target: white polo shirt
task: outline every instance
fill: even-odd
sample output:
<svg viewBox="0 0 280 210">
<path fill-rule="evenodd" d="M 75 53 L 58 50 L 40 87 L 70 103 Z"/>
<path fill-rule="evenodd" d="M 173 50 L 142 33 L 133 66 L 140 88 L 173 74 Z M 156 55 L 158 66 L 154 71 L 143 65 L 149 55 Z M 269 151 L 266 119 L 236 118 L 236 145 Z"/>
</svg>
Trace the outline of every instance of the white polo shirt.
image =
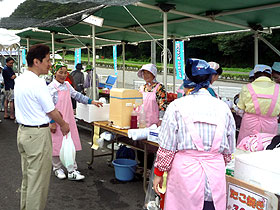
<svg viewBox="0 0 280 210">
<path fill-rule="evenodd" d="M 45 114 L 54 111 L 55 107 L 52 101 L 52 99 L 45 81 L 43 78 L 39 78 L 36 74 L 28 70 L 27 69 L 24 73 L 15 79 L 14 95 L 15 97 L 14 101 L 15 103 L 15 113 L 17 122 L 21 124 L 34 126 L 39 125 L 45 124 L 50 122 L 50 118 Z"/>
</svg>

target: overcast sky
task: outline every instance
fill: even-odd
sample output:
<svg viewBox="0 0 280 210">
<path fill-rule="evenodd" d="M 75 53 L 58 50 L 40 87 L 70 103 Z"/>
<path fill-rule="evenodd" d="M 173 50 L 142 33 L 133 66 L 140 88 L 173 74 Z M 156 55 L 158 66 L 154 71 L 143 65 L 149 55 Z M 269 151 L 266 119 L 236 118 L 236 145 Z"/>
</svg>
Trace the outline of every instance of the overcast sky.
<svg viewBox="0 0 280 210">
<path fill-rule="evenodd" d="M 12 13 L 17 7 L 20 3 L 24 2 L 26 0 L 2 0 L 2 1 L 0 0 L 0 18 L 3 17 L 9 17 Z"/>
</svg>

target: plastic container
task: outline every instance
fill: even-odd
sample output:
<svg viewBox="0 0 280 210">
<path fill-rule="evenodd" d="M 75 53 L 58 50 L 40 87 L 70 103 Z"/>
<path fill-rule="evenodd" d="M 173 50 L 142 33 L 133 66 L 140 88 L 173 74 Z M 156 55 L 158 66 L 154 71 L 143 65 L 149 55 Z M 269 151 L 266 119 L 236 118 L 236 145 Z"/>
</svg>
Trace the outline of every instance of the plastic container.
<svg viewBox="0 0 280 210">
<path fill-rule="evenodd" d="M 117 159 L 112 162 L 113 166 L 114 164 L 115 171 L 115 175 L 116 179 L 120 180 L 121 181 L 131 181 L 134 177 L 134 175 L 137 163 L 135 160 L 127 159 Z"/>
<path fill-rule="evenodd" d="M 139 123 L 138 121 L 139 125 L 138 127 L 141 128 L 146 128 L 146 122 L 145 118 L 146 120 L 144 109 L 144 105 L 142 105 L 141 108 L 139 115 Z"/>
<path fill-rule="evenodd" d="M 235 160 L 235 164 L 234 177 L 261 188 L 266 191 L 274 193 L 280 195 L 280 164 L 277 162 L 280 158 L 280 148 L 277 148 L 273 150 L 267 150 L 255 152 L 252 152 L 245 154 L 236 155 Z"/>
<path fill-rule="evenodd" d="M 137 112 L 135 110 L 135 103 L 134 106 L 133 110 L 131 114 L 130 127 L 130 129 L 134 129 L 138 128 L 137 123 Z"/>
<path fill-rule="evenodd" d="M 90 123 L 94 121 L 107 121 L 109 120 L 109 116 L 110 104 L 103 104 L 103 107 L 98 107 L 92 104 L 87 104 L 77 103 L 76 116 L 77 119 L 80 119 L 85 121 L 86 122 Z"/>
</svg>

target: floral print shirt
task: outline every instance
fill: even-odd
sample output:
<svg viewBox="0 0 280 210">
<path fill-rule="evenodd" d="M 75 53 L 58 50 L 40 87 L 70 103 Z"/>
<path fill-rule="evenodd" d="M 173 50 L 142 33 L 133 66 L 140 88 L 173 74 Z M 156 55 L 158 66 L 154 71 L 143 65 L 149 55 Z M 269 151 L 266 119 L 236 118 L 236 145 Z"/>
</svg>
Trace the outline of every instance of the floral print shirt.
<svg viewBox="0 0 280 210">
<path fill-rule="evenodd" d="M 167 102 L 167 93 L 165 88 L 163 84 L 160 84 L 156 92 L 156 98 L 159 108 L 159 118 L 162 119 L 167 108 L 168 103 Z M 153 83 L 151 90 L 148 90 L 147 86 L 145 83 L 143 90 L 144 88 L 144 92 L 152 92 L 156 86 L 157 86 L 158 82 L 154 84 Z"/>
</svg>

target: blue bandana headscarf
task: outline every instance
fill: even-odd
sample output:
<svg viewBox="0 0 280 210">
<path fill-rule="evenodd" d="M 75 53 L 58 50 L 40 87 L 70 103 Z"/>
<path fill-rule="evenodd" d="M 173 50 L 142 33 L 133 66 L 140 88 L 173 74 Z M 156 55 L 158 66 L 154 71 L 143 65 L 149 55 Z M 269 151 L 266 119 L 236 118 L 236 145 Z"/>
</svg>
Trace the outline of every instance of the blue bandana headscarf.
<svg viewBox="0 0 280 210">
<path fill-rule="evenodd" d="M 183 84 L 185 88 L 194 88 L 191 92 L 190 94 L 193 94 L 197 92 L 202 88 L 207 88 L 209 87 L 212 76 L 212 75 L 217 73 L 214 69 L 210 68 L 210 66 L 206 61 L 198 59 L 187 59 L 185 71 L 185 79 L 183 80 Z M 209 75 L 208 79 L 202 82 L 198 83 L 196 83 L 190 79 L 187 75 L 196 76 L 198 76 Z"/>
</svg>

